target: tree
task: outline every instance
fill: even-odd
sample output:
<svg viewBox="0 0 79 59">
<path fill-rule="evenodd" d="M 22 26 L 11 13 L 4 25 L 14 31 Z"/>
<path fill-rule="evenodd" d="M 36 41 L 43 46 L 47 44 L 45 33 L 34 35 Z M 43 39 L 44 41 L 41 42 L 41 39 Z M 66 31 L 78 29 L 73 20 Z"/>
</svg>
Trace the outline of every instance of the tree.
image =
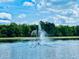
<svg viewBox="0 0 79 59">
<path fill-rule="evenodd" d="M 7 34 L 7 30 L 6 27 L 3 26 L 0 30 L 0 36 L 3 37 L 7 37 L 6 32 Z"/>
<path fill-rule="evenodd" d="M 54 36 L 55 32 L 54 29 L 55 31 L 55 25 L 53 23 L 45 22 L 40 21 L 41 26 L 43 30 L 47 32 L 49 35 L 49 36 L 52 35 Z"/>
</svg>

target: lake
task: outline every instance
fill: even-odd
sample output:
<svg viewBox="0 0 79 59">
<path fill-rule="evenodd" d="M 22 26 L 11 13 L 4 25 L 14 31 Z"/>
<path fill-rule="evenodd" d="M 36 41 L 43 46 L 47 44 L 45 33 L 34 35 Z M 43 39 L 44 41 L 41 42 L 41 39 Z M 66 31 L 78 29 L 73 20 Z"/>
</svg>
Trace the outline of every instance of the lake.
<svg viewBox="0 0 79 59">
<path fill-rule="evenodd" d="M 32 41 L 22 42 L 8 43 L 1 43 L 0 46 L 0 59 L 79 59 L 79 40 L 58 40 L 54 41 L 41 41 L 43 42 L 37 41 Z"/>
</svg>

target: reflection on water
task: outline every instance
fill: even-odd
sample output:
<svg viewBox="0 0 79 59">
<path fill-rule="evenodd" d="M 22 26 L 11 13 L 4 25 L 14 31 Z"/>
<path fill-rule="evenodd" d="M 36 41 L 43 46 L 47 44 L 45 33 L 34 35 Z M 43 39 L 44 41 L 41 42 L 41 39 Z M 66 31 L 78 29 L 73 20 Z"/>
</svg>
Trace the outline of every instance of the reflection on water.
<svg viewBox="0 0 79 59">
<path fill-rule="evenodd" d="M 79 59 L 79 41 L 77 40 L 70 40 L 66 41 L 59 40 L 57 41 L 56 41 L 52 42 L 54 41 L 46 42 L 41 42 L 39 45 L 37 41 L 32 41 L 34 42 L 30 41 L 32 42 L 29 41 L 27 42 L 23 42 L 11 43 L 1 43 L 0 46 L 0 59 Z"/>
</svg>

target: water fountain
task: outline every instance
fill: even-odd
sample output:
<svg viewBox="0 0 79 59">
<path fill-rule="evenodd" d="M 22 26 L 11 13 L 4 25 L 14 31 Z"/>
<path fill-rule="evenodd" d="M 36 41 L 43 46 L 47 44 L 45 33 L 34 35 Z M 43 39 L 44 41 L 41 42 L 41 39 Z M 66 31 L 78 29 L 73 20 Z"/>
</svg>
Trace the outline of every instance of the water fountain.
<svg viewBox="0 0 79 59">
<path fill-rule="evenodd" d="M 41 41 L 47 38 L 45 36 L 46 34 L 46 33 L 42 28 L 40 23 L 39 21 L 38 28 L 38 32 L 39 38 Z"/>
<path fill-rule="evenodd" d="M 38 28 L 38 37 L 39 35 L 38 45 L 41 45 L 45 43 L 47 38 L 46 35 L 47 33 L 43 30 L 40 22 L 39 21 Z"/>
</svg>

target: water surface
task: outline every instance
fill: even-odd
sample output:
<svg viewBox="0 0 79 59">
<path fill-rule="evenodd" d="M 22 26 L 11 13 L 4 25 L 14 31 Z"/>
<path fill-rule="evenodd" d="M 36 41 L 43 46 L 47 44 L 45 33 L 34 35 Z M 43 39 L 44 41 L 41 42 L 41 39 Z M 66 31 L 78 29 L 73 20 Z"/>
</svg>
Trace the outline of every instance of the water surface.
<svg viewBox="0 0 79 59">
<path fill-rule="evenodd" d="M 79 59 L 79 40 L 66 40 L 64 41 L 60 40 L 56 40 L 58 41 L 54 41 L 44 42 L 44 41 L 40 43 L 37 42 L 39 41 L 33 41 L 23 42 L 9 43 L 1 43 L 0 46 L 0 59 Z"/>
</svg>

